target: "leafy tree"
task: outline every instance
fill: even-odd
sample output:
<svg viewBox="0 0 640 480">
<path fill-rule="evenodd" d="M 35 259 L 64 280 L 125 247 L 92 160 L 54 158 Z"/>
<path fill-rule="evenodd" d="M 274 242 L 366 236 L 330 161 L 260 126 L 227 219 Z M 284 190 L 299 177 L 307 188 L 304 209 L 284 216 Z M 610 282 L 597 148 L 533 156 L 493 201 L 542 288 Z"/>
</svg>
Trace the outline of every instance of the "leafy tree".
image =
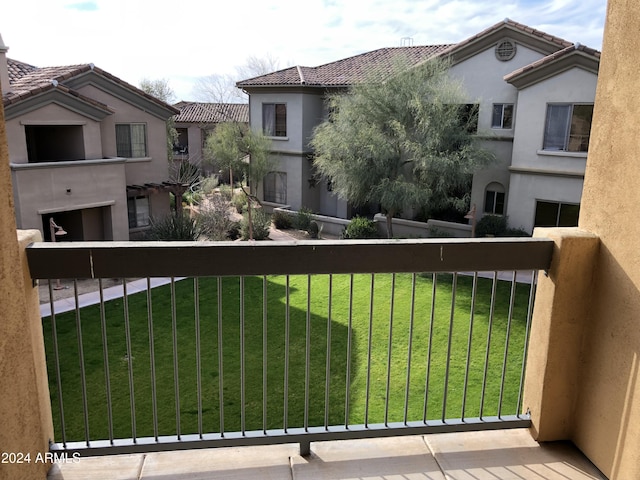
<svg viewBox="0 0 640 480">
<path fill-rule="evenodd" d="M 255 189 L 254 186 L 260 184 L 265 176 L 272 168 L 269 156 L 272 141 L 260 132 L 253 131 L 244 124 L 236 122 L 225 122 L 217 125 L 212 134 L 207 137 L 205 148 L 205 155 L 209 161 L 214 161 L 223 168 L 227 168 L 241 175 L 244 181 L 241 190 L 247 199 L 249 238 L 253 240 L 252 202 L 260 203 L 257 198 L 251 191 L 246 189 L 244 185 L 249 185 L 249 189 Z"/>
<path fill-rule="evenodd" d="M 478 148 L 474 143 L 472 127 L 476 121 L 477 112 L 467 107 L 467 98 L 460 85 L 448 76 L 449 62 L 438 59 L 433 59 L 410 69 L 399 63 L 390 76 L 374 78 L 354 86 L 346 92 L 333 94 L 328 97 L 329 118 L 315 129 L 311 144 L 316 153 L 314 164 L 320 174 L 330 181 L 336 194 L 357 206 L 372 203 L 380 204 L 387 218 L 387 236 L 393 237 L 392 218 L 405 208 L 431 204 L 441 206 L 452 202 L 454 194 L 468 194 L 468 183 L 474 169 L 492 159 L 491 154 Z"/>
</svg>

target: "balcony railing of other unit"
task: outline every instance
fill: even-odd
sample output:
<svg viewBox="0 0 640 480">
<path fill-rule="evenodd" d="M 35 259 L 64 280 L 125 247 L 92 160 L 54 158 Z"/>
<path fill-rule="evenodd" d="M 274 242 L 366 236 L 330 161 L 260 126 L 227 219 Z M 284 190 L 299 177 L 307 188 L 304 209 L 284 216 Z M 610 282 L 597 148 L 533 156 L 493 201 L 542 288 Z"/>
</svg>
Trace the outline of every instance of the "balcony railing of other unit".
<svg viewBox="0 0 640 480">
<path fill-rule="evenodd" d="M 54 302 L 43 320 L 55 435 L 51 450 L 95 454 L 155 451 L 220 446 L 299 442 L 302 455 L 308 453 L 312 441 L 530 426 L 529 416 L 521 410 L 529 331 L 538 270 L 548 270 L 554 245 L 550 239 L 481 239 L 273 242 L 123 242 L 34 243 L 26 251 L 32 278 L 49 282 L 50 296 L 58 278 L 74 284 L 75 310 L 57 314 Z M 98 304 L 80 308 L 77 279 L 98 279 Z M 123 297 L 106 301 L 104 279 L 120 279 Z M 140 278 L 145 286 L 141 293 L 129 294 L 127 281 Z M 165 286 L 151 288 L 157 277 L 165 278 Z"/>
</svg>

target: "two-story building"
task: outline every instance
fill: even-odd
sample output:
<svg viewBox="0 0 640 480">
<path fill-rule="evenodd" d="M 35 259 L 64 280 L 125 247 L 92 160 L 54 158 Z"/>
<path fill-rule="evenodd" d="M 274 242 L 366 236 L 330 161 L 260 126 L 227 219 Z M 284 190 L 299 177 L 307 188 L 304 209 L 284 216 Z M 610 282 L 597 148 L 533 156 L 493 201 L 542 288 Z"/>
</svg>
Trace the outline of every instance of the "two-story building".
<svg viewBox="0 0 640 480">
<path fill-rule="evenodd" d="M 166 120 L 179 111 L 92 64 L 40 68 L 5 57 L 7 49 L 0 37 L 0 79 L 5 116 L 17 222 L 18 228 L 40 229 L 48 240 L 54 231 L 66 233 L 58 239 L 71 240 L 130 240 L 148 228 L 151 216 L 162 216 L 170 211 L 167 139 Z"/>
<path fill-rule="evenodd" d="M 450 75 L 463 83 L 468 95 L 468 103 L 479 105 L 477 139 L 496 155 L 497 163 L 474 174 L 470 203 L 475 204 L 478 218 L 485 214 L 507 215 L 510 226 L 530 231 L 536 226 L 573 226 L 577 223 L 600 55 L 598 51 L 562 39 L 507 19 L 457 44 L 384 48 L 316 67 L 293 67 L 237 83 L 249 96 L 251 127 L 263 131 L 273 139 L 273 154 L 278 166 L 264 181 L 262 197 L 268 205 L 287 205 L 294 209 L 306 207 L 325 215 L 350 218 L 350 206 L 331 192 L 331 185 L 318 180 L 313 167 L 313 153 L 309 145 L 314 127 L 326 118 L 325 95 L 363 81 L 372 73 L 390 72 L 399 59 L 411 66 L 436 56 L 451 58 Z"/>
</svg>

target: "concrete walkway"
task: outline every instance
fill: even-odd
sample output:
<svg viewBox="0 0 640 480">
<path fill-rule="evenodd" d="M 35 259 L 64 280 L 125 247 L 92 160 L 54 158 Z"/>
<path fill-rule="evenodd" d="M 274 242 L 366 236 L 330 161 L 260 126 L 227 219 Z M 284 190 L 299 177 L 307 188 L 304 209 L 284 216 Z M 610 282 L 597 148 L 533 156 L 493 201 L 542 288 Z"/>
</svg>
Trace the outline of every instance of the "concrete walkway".
<svg viewBox="0 0 640 480">
<path fill-rule="evenodd" d="M 527 429 L 401 437 L 323 442 L 312 443 L 310 457 L 300 457 L 296 444 L 192 450 L 100 457 L 82 457 L 75 463 L 71 462 L 53 465 L 48 480 L 104 479 L 121 480 L 272 479 L 276 480 L 339 479 L 474 480 L 607 480 L 572 444 L 561 442 L 539 444 L 532 439 Z"/>
</svg>

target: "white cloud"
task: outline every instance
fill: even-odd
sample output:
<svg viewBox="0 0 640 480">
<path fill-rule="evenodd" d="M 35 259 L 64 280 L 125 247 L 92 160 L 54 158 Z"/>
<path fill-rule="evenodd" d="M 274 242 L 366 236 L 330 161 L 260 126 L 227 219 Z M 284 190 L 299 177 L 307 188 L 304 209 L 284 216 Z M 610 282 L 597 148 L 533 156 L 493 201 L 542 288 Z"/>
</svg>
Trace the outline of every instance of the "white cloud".
<svg viewBox="0 0 640 480">
<path fill-rule="evenodd" d="M 307 0 L 248 0 L 244 2 L 184 0 L 173 2 L 165 0 L 24 0 L 4 3 L 0 20 L 0 33 L 10 49 L 9 57 L 40 66 L 85 63 L 91 62 L 130 83 L 137 84 L 143 78 L 167 78 L 180 98 L 187 99 L 191 97 L 191 85 L 195 78 L 215 73 L 230 74 L 251 55 L 261 57 L 269 54 L 281 60 L 282 66 L 297 64 L 315 66 L 381 47 L 399 46 L 402 37 L 412 37 L 414 45 L 458 42 L 485 29 L 507 17 L 554 35 L 600 49 L 607 0 L 504 0 L 500 2 L 484 0 Z"/>
</svg>

